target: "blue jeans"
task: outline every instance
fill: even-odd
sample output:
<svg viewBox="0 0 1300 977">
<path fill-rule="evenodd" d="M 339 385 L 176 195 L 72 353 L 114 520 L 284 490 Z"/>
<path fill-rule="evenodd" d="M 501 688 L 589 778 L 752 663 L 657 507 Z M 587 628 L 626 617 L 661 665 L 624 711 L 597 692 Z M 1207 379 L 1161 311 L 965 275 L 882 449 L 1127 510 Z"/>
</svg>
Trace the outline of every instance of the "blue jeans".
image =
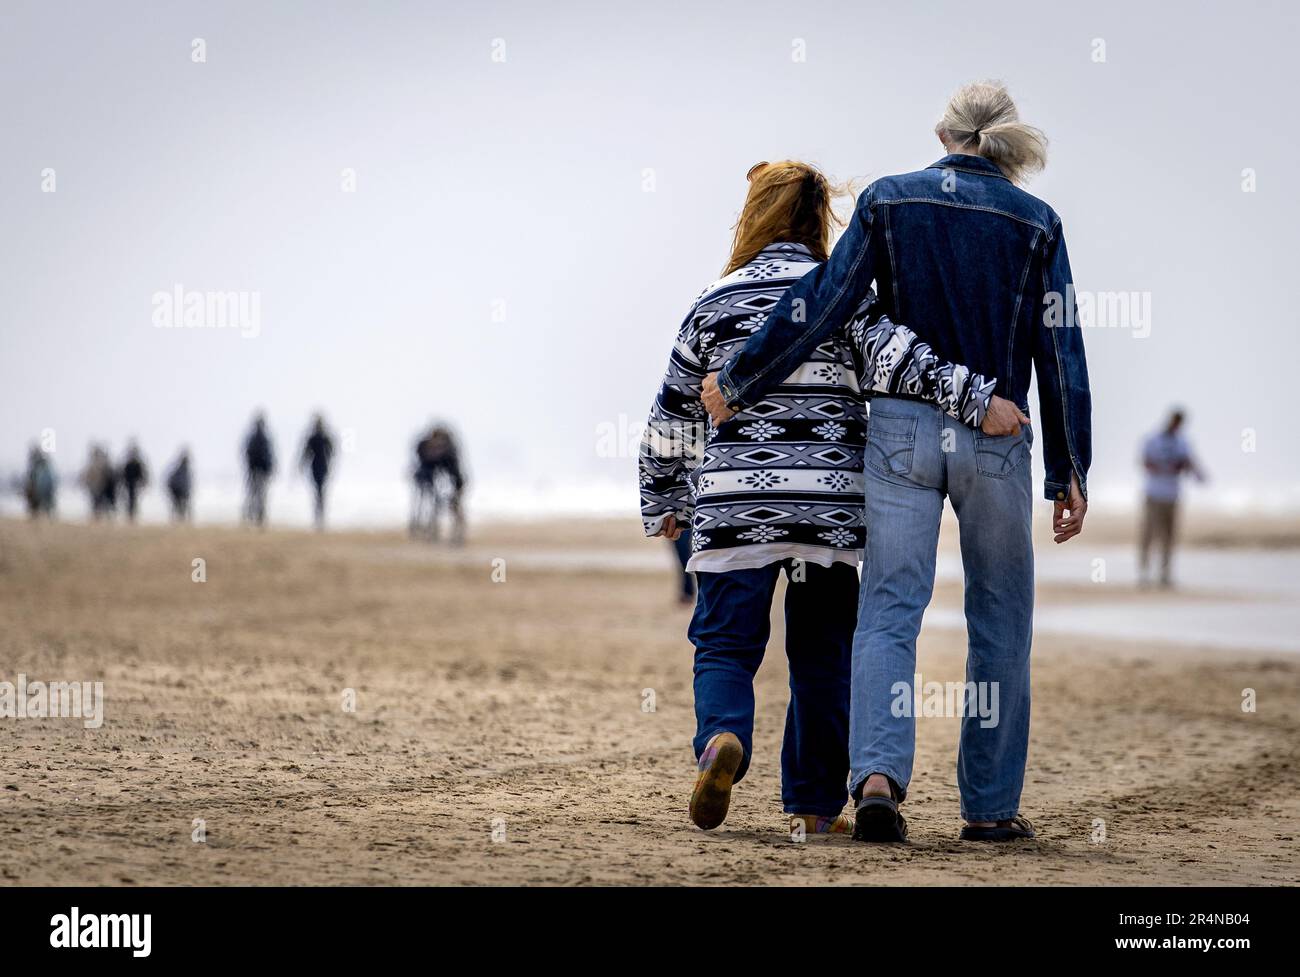
<svg viewBox="0 0 1300 977">
<path fill-rule="evenodd" d="M 691 554 L 691 530 L 684 530 L 672 544 L 676 556 L 681 566 L 680 588 L 679 592 L 684 601 L 695 597 L 695 584 L 692 574 L 685 570 Z"/>
<path fill-rule="evenodd" d="M 997 695 L 996 725 L 990 725 L 968 707 L 963 710 L 957 772 L 962 817 L 969 821 L 1001 821 L 1018 815 L 1027 752 L 1030 710 L 1030 652 L 1034 590 L 1032 538 L 1031 429 L 1024 426 L 1018 436 L 990 437 L 957 422 L 930 405 L 898 398 L 875 398 L 869 419 L 865 460 L 866 543 L 857 631 L 854 637 L 850 745 L 854 796 L 870 773 L 885 773 L 906 795 L 915 753 L 914 681 L 917 637 L 933 588 L 940 519 L 946 497 L 959 519 L 968 642 L 966 681 Z"/>
<path fill-rule="evenodd" d="M 771 603 L 783 567 L 790 578 L 785 596 L 786 642 L 791 689 L 781 758 L 783 810 L 790 813 L 831 817 L 841 812 L 847 800 L 850 667 L 856 613 L 857 575 L 854 566 L 839 563 L 828 568 L 789 560 L 757 568 L 715 573 L 697 572 L 698 601 L 688 635 L 695 647 L 694 686 L 697 732 L 693 744 L 697 760 L 711 737 L 727 730 L 738 737 L 745 753 L 736 780 L 743 778 L 751 758 L 755 706 L 753 679 L 761 663 L 769 636 Z"/>
</svg>

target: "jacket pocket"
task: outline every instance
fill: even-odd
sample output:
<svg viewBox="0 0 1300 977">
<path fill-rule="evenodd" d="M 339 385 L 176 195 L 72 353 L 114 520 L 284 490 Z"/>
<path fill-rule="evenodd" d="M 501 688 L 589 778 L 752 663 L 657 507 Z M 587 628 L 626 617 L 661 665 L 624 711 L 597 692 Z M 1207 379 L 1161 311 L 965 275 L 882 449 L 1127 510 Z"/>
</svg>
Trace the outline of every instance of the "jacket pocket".
<svg viewBox="0 0 1300 977">
<path fill-rule="evenodd" d="M 1020 433 L 1016 435 L 990 436 L 978 431 L 975 434 L 975 455 L 976 467 L 979 473 L 991 477 L 1002 478 L 1013 474 L 1029 460 L 1033 441 L 1032 426 L 1022 425 Z"/>
<path fill-rule="evenodd" d="M 865 453 L 865 461 L 881 473 L 906 476 L 912 469 L 917 418 L 890 415 L 874 409 L 870 412 L 867 424 L 867 439 Z"/>
</svg>

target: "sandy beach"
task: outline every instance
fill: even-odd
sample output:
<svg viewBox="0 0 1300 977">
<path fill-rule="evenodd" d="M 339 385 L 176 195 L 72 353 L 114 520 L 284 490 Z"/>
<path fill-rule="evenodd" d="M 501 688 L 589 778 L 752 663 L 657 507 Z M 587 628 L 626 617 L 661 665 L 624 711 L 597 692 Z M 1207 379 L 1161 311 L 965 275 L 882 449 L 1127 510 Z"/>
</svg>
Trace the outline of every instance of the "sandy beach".
<svg viewBox="0 0 1300 977">
<path fill-rule="evenodd" d="M 1300 884 L 1300 656 L 1286 644 L 1296 604 L 1292 591 L 1209 575 L 1174 593 L 1137 592 L 1118 566 L 1130 529 L 1097 521 L 1072 557 L 1091 569 L 1093 551 L 1117 553 L 1107 583 L 1080 576 L 1040 546 L 1039 630 L 1034 649 L 1034 718 L 1024 809 L 1040 830 L 1038 841 L 1002 847 L 957 842 L 956 718 L 920 719 L 908 846 L 865 846 L 840 838 L 792 842 L 779 804 L 778 752 L 787 694 L 779 621 L 759 681 L 755 760 L 722 829 L 706 834 L 689 825 L 685 803 L 693 780 L 690 613 L 674 604 L 667 544 L 642 541 L 636 521 L 477 527 L 466 549 L 434 548 L 391 534 L 0 522 L 0 681 L 102 681 L 106 704 L 100 729 L 75 718 L 0 719 L 0 881 L 8 885 L 417 884 Z M 1256 551 L 1300 572 L 1297 527 L 1204 523 L 1188 557 L 1252 564 Z M 960 577 L 942 573 L 918 655 L 926 680 L 959 680 L 964 663 Z M 1136 613 L 1168 621 L 1170 639 L 1124 637 Z M 1216 609 L 1206 624 L 1179 628 L 1209 602 Z M 1245 689 L 1255 690 L 1256 711 L 1242 711 Z M 202 560 L 207 580 L 194 582 L 194 560 Z"/>
</svg>

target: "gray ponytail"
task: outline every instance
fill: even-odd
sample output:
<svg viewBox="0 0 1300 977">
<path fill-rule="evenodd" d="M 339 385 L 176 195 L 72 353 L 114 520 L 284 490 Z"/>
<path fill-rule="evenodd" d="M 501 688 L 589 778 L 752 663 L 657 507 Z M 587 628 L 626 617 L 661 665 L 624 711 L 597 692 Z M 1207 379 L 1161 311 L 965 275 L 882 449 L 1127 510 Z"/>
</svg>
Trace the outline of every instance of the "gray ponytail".
<svg viewBox="0 0 1300 977">
<path fill-rule="evenodd" d="M 1018 111 L 1005 86 L 998 82 L 980 82 L 963 86 L 951 98 L 935 131 L 951 145 L 975 147 L 979 155 L 992 161 L 1014 183 L 1020 184 L 1046 165 L 1047 139 L 1041 130 L 1020 121 Z"/>
</svg>

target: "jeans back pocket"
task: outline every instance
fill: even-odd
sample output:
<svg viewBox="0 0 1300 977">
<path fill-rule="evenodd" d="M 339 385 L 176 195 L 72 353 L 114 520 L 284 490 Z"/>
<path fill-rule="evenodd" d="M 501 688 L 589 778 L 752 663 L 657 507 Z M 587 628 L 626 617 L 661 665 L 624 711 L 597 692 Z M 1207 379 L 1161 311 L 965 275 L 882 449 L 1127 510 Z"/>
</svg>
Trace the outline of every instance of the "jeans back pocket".
<svg viewBox="0 0 1300 977">
<path fill-rule="evenodd" d="M 981 474 L 992 477 L 1006 477 L 1012 474 L 1029 460 L 1033 441 L 1032 428 L 1028 425 L 1022 425 L 1020 433 L 1015 435 L 995 436 L 986 435 L 979 431 L 975 432 L 975 459 L 977 471 Z"/>
<path fill-rule="evenodd" d="M 885 474 L 908 475 L 912 469 L 917 418 L 891 415 L 882 412 L 878 409 L 873 409 L 868 416 L 865 461 Z"/>
</svg>

